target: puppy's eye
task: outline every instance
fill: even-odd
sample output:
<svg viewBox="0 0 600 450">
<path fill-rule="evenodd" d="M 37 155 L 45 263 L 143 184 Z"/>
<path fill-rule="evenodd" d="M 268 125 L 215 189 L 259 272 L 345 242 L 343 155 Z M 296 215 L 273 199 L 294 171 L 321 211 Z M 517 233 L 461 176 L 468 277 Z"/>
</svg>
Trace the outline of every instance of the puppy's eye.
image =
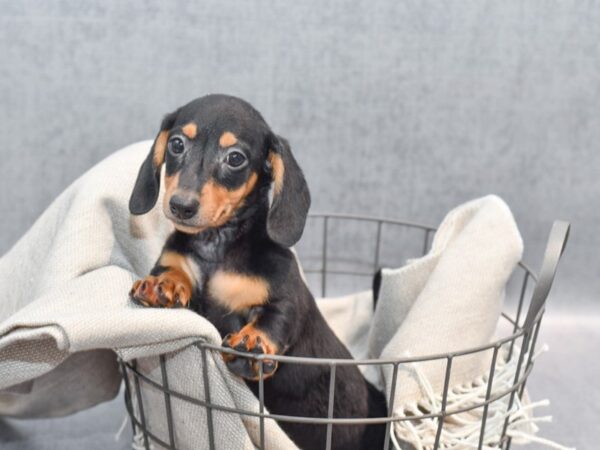
<svg viewBox="0 0 600 450">
<path fill-rule="evenodd" d="M 226 160 L 225 161 L 230 167 L 234 168 L 238 168 L 242 166 L 246 161 L 246 156 L 242 153 L 238 151 L 233 151 L 226 156 Z"/>
<path fill-rule="evenodd" d="M 183 140 L 180 138 L 174 138 L 169 141 L 169 143 L 170 149 L 172 153 L 177 154 L 181 154 L 184 150 L 185 146 Z"/>
</svg>

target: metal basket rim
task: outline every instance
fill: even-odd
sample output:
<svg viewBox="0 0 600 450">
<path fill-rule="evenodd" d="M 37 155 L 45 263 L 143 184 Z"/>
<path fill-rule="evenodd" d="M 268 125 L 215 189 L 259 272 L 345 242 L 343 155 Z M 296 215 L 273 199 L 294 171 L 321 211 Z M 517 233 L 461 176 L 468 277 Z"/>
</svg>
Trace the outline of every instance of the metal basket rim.
<svg viewBox="0 0 600 450">
<path fill-rule="evenodd" d="M 275 414 L 250 410 L 243 410 L 198 399 L 161 385 L 142 373 L 130 363 L 123 361 L 122 363 L 137 377 L 154 388 L 180 399 L 202 407 L 207 407 L 219 411 L 286 422 L 301 423 L 344 425 L 369 424 L 382 424 L 436 418 L 455 415 L 485 407 L 519 390 L 526 382 L 533 368 L 533 364 L 529 365 L 509 387 L 488 397 L 484 400 L 471 405 L 449 410 L 444 409 L 434 413 L 428 413 L 412 416 L 389 415 L 384 417 L 362 418 L 345 417 L 339 418 L 309 417 Z"/>
<path fill-rule="evenodd" d="M 267 359 L 273 361 L 311 365 L 388 365 L 403 364 L 432 361 L 469 355 L 490 350 L 516 340 L 534 329 L 535 323 L 527 330 L 515 323 L 515 320 L 503 312 L 500 316 L 517 327 L 510 335 L 495 340 L 487 344 L 446 353 L 387 359 L 374 358 L 364 359 L 339 359 L 308 357 L 299 357 L 283 355 L 276 355 L 253 354 L 237 351 L 230 348 L 208 343 L 202 340 L 195 341 L 193 345 L 198 345 L 212 351 L 216 351 L 259 361 Z M 363 221 L 417 228 L 431 232 L 435 232 L 437 228 L 433 226 L 417 222 L 385 217 L 353 214 L 316 212 L 308 214 L 308 218 L 350 220 Z M 525 262 L 519 260 L 518 265 L 533 281 L 537 283 L 537 276 Z"/>
</svg>

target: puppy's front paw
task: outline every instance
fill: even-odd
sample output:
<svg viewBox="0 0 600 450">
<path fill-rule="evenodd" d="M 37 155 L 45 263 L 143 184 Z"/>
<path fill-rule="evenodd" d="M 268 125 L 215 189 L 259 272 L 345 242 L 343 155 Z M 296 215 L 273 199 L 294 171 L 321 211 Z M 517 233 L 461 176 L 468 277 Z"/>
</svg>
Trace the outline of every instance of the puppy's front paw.
<svg viewBox="0 0 600 450">
<path fill-rule="evenodd" d="M 222 345 L 233 349 L 240 352 L 244 352 L 254 354 L 276 354 L 278 349 L 265 333 L 251 325 L 247 325 L 237 333 L 225 336 Z M 255 381 L 259 379 L 259 361 L 231 354 L 223 353 L 223 358 L 230 370 L 237 375 L 246 379 Z M 266 359 L 263 362 L 263 373 L 265 379 L 273 375 L 278 367 L 277 361 Z"/>
<path fill-rule="evenodd" d="M 157 276 L 149 276 L 144 279 L 135 282 L 130 292 L 130 296 L 135 302 L 148 307 L 161 307 L 170 308 L 185 307 L 189 304 L 191 297 L 191 288 L 183 282 L 174 277 L 170 277 L 168 272 Z"/>
</svg>

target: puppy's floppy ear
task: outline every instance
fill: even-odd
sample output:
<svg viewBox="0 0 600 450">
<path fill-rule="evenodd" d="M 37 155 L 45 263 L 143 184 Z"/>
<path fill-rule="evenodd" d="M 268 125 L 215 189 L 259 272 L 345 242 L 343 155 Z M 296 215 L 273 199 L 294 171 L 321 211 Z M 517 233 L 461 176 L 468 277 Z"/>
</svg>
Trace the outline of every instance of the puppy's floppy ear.
<svg viewBox="0 0 600 450">
<path fill-rule="evenodd" d="M 129 201 L 129 209 L 132 214 L 137 215 L 145 214 L 153 208 L 158 198 L 160 186 L 160 174 L 162 165 L 164 161 L 169 130 L 173 127 L 178 111 L 166 115 L 161 124 L 160 130 L 155 140 L 147 157 L 140 168 L 134 188 Z"/>
<path fill-rule="evenodd" d="M 290 146 L 284 138 L 273 135 L 268 156 L 273 180 L 273 199 L 267 220 L 267 233 L 272 240 L 285 247 L 290 247 L 296 243 L 302 235 L 307 215 L 310 205 L 310 194 L 303 174 L 291 152 Z"/>
</svg>

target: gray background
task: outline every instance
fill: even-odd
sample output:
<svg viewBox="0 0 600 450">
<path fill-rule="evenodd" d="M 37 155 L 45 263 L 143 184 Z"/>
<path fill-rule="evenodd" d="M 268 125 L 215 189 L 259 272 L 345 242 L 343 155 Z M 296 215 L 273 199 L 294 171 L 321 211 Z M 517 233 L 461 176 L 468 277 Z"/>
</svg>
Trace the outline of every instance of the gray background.
<svg viewBox="0 0 600 450">
<path fill-rule="evenodd" d="M 200 95 L 216 91 L 237 95 L 252 102 L 277 132 L 289 138 L 313 192 L 313 209 L 389 216 L 437 223 L 447 210 L 461 202 L 490 192 L 502 196 L 513 210 L 526 243 L 526 259 L 536 267 L 552 220 L 559 217 L 573 222 L 572 237 L 551 298 L 548 321 L 541 338 L 556 345 L 531 382 L 531 392 L 552 398 L 556 425 L 544 428 L 544 434 L 580 448 L 592 448 L 595 420 L 599 417 L 596 361 L 585 353 L 597 353 L 600 251 L 598 238 L 600 175 L 600 3 L 591 1 L 353 1 L 233 1 L 177 2 L 154 1 L 0 0 L 0 197 L 0 255 L 17 240 L 60 191 L 92 165 L 124 145 L 153 136 L 163 114 Z M 68 420 L 53 422 L 0 422 L 0 434 L 11 448 L 65 448 L 44 433 L 82 439 L 80 423 L 95 424 L 97 448 L 102 448 L 122 408 L 121 400 Z"/>
</svg>

